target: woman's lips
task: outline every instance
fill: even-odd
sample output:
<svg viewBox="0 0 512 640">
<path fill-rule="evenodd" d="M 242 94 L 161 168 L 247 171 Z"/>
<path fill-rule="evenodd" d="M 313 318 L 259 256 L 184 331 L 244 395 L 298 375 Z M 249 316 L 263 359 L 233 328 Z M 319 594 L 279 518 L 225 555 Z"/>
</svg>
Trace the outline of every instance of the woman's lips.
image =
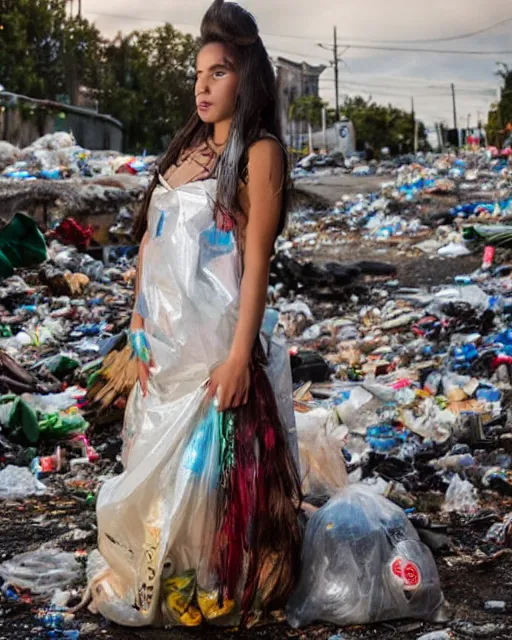
<svg viewBox="0 0 512 640">
<path fill-rule="evenodd" d="M 201 111 L 207 111 L 212 105 L 212 103 L 206 102 L 200 102 L 198 106 L 198 109 Z"/>
</svg>

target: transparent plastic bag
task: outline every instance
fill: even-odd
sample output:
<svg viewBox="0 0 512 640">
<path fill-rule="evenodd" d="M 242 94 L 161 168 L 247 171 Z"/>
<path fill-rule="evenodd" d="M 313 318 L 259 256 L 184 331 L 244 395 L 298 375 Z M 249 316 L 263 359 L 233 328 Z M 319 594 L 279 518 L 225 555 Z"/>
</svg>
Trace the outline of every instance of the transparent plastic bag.
<svg viewBox="0 0 512 640">
<path fill-rule="evenodd" d="M 289 623 L 295 628 L 317 620 L 327 621 L 339 625 L 369 623 L 400 618 L 433 619 L 440 610 L 444 602 L 436 565 L 430 550 L 419 541 L 419 537 L 402 510 L 391 502 L 360 485 L 352 485 L 344 489 L 313 515 L 307 525 L 303 549 L 303 561 L 300 581 L 288 604 L 287 615 Z"/>
<path fill-rule="evenodd" d="M 479 510 L 479 506 L 477 498 L 478 494 L 477 490 L 468 480 L 462 480 L 457 472 L 452 478 L 445 496 L 445 501 L 442 506 L 442 510 L 446 512 L 454 512 L 468 514 L 476 514 Z"/>
<path fill-rule="evenodd" d="M 32 594 L 43 595 L 53 595 L 57 589 L 63 589 L 80 581 L 83 572 L 81 567 L 72 553 L 63 552 L 59 549 L 41 549 L 18 555 L 0 565 L 0 575 L 7 584 L 30 590 Z"/>
<path fill-rule="evenodd" d="M 342 450 L 346 443 L 348 435 L 348 430 L 345 426 L 340 424 L 335 408 L 330 410 L 319 407 L 307 413 L 298 413 L 296 417 L 299 447 L 300 472 L 303 491 L 306 495 L 324 495 L 331 496 L 348 483 L 346 468 Z"/>
</svg>

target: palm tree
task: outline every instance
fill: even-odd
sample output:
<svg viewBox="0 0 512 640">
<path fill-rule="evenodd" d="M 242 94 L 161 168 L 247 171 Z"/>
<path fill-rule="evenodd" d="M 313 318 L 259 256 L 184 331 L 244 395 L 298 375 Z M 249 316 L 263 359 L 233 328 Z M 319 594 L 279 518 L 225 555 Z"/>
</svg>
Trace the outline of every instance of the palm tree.
<svg viewBox="0 0 512 640">
<path fill-rule="evenodd" d="M 290 106 L 288 116 L 290 120 L 301 121 L 307 122 L 308 126 L 309 148 L 310 153 L 313 153 L 312 132 L 312 126 L 321 126 L 322 116 L 322 109 L 328 105 L 319 96 L 303 96 L 296 99 Z"/>
</svg>

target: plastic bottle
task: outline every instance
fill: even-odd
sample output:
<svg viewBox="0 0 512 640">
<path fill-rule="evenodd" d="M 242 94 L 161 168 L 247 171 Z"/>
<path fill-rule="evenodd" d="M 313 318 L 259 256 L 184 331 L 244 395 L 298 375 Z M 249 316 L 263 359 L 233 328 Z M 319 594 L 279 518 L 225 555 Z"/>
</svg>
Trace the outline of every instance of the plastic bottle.
<svg viewBox="0 0 512 640">
<path fill-rule="evenodd" d="M 38 611 L 35 617 L 40 623 L 49 628 L 61 630 L 62 629 L 73 621 L 75 617 L 73 613 L 57 610 L 47 610 L 43 609 Z"/>
<path fill-rule="evenodd" d="M 439 459 L 433 460 L 428 464 L 438 470 L 454 470 L 462 468 L 467 468 L 473 466 L 475 462 L 474 457 L 470 454 L 461 454 L 457 455 L 449 455 Z"/>
</svg>

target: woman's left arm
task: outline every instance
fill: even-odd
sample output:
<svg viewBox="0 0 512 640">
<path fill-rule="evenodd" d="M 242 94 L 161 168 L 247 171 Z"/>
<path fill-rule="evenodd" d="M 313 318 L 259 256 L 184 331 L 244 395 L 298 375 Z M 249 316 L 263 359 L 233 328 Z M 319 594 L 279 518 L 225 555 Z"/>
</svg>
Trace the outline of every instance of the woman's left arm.
<svg viewBox="0 0 512 640">
<path fill-rule="evenodd" d="M 250 380 L 249 367 L 252 350 L 260 328 L 266 303 L 270 261 L 281 212 L 283 175 L 283 151 L 275 140 L 265 139 L 257 142 L 249 149 L 247 197 L 248 202 L 247 221 L 245 232 L 244 268 L 241 284 L 240 297 L 240 309 L 233 342 L 228 360 L 215 370 L 210 379 L 210 395 L 217 395 L 219 402 L 218 411 L 239 406 L 247 402 Z"/>
</svg>

